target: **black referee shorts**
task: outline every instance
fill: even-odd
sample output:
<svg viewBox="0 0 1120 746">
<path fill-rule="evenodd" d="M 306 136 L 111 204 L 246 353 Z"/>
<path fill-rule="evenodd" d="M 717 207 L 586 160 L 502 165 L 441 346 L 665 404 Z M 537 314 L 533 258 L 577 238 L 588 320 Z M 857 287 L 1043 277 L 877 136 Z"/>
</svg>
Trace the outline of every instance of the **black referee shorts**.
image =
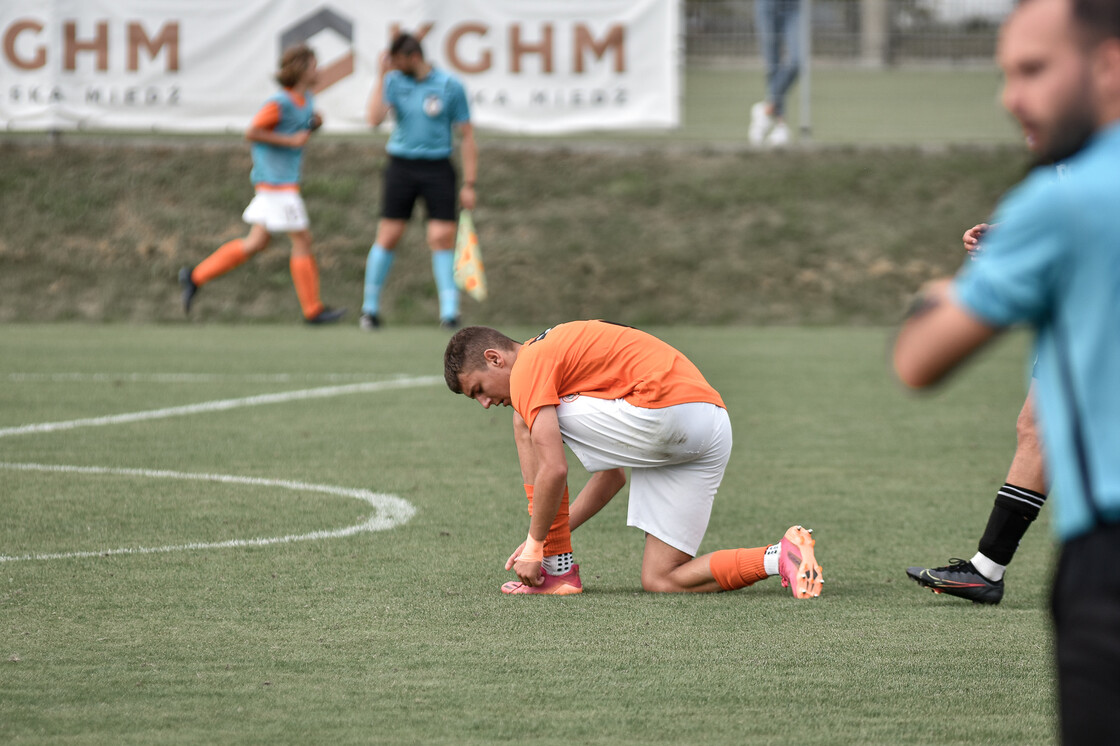
<svg viewBox="0 0 1120 746">
<path fill-rule="evenodd" d="M 457 204 L 456 172 L 450 159 L 431 160 L 402 158 L 390 155 L 384 175 L 381 218 L 407 220 L 411 218 L 413 208 L 418 198 L 424 199 L 428 219 L 455 221 Z"/>
<path fill-rule="evenodd" d="M 1065 543 L 1061 550 L 1052 598 L 1058 676 L 1061 741 L 1067 746 L 1120 744 L 1120 594 L 1120 524 L 1096 528 L 1088 534 Z"/>
</svg>

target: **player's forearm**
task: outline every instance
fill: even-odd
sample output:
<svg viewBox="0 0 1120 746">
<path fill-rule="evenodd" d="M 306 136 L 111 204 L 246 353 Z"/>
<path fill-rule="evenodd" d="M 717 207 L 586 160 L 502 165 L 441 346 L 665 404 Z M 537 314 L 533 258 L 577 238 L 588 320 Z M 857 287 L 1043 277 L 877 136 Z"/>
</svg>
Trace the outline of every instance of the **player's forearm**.
<svg viewBox="0 0 1120 746">
<path fill-rule="evenodd" d="M 569 518 L 569 526 L 572 531 L 597 514 L 621 489 L 625 485 L 626 479 L 624 469 L 618 468 L 593 474 L 570 507 Z"/>
<path fill-rule="evenodd" d="M 976 350 L 992 338 L 999 331 L 971 316 L 952 297 L 951 280 L 946 279 L 930 284 L 924 289 L 908 315 L 895 341 L 893 355 L 893 366 L 896 374 L 903 383 L 913 388 L 924 388 L 938 383 Z"/>
<path fill-rule="evenodd" d="M 464 183 L 472 186 L 476 183 L 478 168 L 478 149 L 476 140 L 473 131 L 472 127 L 464 131 L 463 137 L 461 143 L 461 153 Z"/>
<path fill-rule="evenodd" d="M 370 97 L 367 107 L 367 120 L 370 125 L 375 127 L 380 125 L 387 116 L 389 108 L 384 99 L 384 78 L 380 77 Z"/>
<path fill-rule="evenodd" d="M 258 142 L 283 147 L 299 147 L 300 145 L 296 140 L 295 135 L 287 135 L 278 133 L 273 130 L 259 127 L 250 127 L 245 134 L 245 139 L 251 142 Z"/>
</svg>

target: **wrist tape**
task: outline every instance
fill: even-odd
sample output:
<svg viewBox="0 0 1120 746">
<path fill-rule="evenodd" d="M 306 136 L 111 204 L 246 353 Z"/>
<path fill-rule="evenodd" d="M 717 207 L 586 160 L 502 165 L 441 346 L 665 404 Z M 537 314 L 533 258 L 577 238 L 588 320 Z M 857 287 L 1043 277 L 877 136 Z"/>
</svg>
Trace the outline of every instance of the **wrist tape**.
<svg viewBox="0 0 1120 746">
<path fill-rule="evenodd" d="M 518 562 L 542 562 L 544 557 L 544 542 L 534 539 L 530 534 L 526 539 L 524 548 L 518 557 Z"/>
</svg>

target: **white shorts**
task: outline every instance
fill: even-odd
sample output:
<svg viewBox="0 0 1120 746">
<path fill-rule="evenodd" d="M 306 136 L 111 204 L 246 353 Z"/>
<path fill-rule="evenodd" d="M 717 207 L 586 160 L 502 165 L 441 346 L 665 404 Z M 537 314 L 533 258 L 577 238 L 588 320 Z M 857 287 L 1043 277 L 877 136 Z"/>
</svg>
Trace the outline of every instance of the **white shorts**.
<svg viewBox="0 0 1120 746">
<path fill-rule="evenodd" d="M 711 403 L 687 403 L 659 409 L 640 408 L 621 400 L 606 400 L 583 396 L 566 397 L 556 408 L 560 429 L 564 441 L 588 471 L 596 472 L 619 467 L 631 467 L 631 482 L 627 523 L 694 557 L 706 531 L 714 498 L 722 480 L 732 449 L 732 432 L 727 411 Z"/>
<path fill-rule="evenodd" d="M 298 191 L 281 191 L 259 191 L 244 211 L 242 217 L 244 222 L 254 225 L 262 225 L 270 232 L 294 232 L 309 229 L 309 222 L 305 205 Z"/>
</svg>

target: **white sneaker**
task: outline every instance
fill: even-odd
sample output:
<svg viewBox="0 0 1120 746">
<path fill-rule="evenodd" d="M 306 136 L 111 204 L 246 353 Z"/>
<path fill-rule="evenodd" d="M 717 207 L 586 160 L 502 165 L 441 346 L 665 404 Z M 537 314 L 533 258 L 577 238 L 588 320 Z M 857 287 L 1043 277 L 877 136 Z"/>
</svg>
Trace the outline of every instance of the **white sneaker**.
<svg viewBox="0 0 1120 746">
<path fill-rule="evenodd" d="M 791 133 L 788 125 L 784 122 L 779 121 L 774 125 L 765 141 L 766 145 L 773 147 L 783 147 L 789 144 L 791 140 Z"/>
<path fill-rule="evenodd" d="M 766 111 L 767 106 L 765 102 L 759 102 L 752 105 L 751 110 L 751 120 L 748 132 L 749 142 L 754 145 L 761 145 L 765 140 L 767 135 L 774 125 L 774 120 Z"/>
</svg>

